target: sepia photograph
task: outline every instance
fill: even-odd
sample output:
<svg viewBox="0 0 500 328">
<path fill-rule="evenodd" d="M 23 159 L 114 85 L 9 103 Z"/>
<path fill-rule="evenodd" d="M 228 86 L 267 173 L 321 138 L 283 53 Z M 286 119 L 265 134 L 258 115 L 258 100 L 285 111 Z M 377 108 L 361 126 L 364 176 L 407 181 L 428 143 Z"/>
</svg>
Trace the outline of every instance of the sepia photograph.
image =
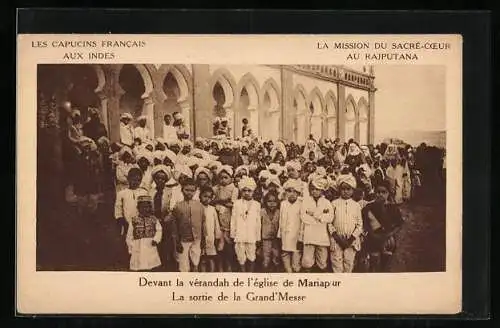
<svg viewBox="0 0 500 328">
<path fill-rule="evenodd" d="M 297 276 L 312 273 L 417 273 L 446 271 L 446 136 L 447 66 L 421 64 L 333 65 L 291 64 L 276 65 L 107 63 L 103 64 L 38 64 L 36 68 L 36 218 L 36 271 L 62 271 L 291 273 Z"/>
</svg>

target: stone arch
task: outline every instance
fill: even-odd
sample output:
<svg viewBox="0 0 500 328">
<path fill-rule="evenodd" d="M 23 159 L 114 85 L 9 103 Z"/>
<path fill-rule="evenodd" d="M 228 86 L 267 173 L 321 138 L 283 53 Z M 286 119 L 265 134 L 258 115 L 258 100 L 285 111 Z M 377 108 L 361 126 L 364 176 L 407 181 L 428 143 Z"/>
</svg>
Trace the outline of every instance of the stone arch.
<svg viewBox="0 0 500 328">
<path fill-rule="evenodd" d="M 164 119 L 163 118 L 166 113 L 172 114 L 174 110 L 182 113 L 187 133 L 190 134 L 194 126 L 192 99 L 193 91 L 193 83 L 191 74 L 185 65 L 170 64 L 154 65 L 149 64 L 146 66 L 150 71 L 154 77 L 155 91 L 155 105 L 154 116 L 156 136 L 163 136 Z M 166 94 L 164 88 L 168 75 L 172 76 L 176 83 L 176 88 L 179 88 L 174 100 Z"/>
<path fill-rule="evenodd" d="M 133 65 L 138 71 L 143 79 L 145 89 L 144 94 L 140 97 L 143 99 L 147 98 L 150 96 L 154 89 L 153 80 L 151 75 L 149 71 L 144 64 L 134 64 Z"/>
<path fill-rule="evenodd" d="M 224 91 L 225 96 L 225 100 L 224 107 L 229 108 L 233 106 L 234 100 L 234 90 L 236 90 L 236 83 L 234 78 L 230 71 L 225 68 L 218 68 L 212 75 L 210 81 L 210 90 L 212 90 L 218 81 Z"/>
<path fill-rule="evenodd" d="M 321 92 L 318 87 L 315 87 L 310 93 L 307 99 L 307 104 L 310 105 L 312 104 L 313 106 L 315 105 L 313 114 L 316 115 L 320 115 L 322 114 L 325 107 L 325 101 L 323 96 Z M 321 108 L 316 108 L 319 106 Z"/>
<path fill-rule="evenodd" d="M 361 97 L 358 102 L 357 110 L 358 120 L 357 124 L 358 134 L 359 134 L 358 139 L 360 144 L 368 144 L 368 136 L 369 132 L 368 125 L 368 115 L 369 115 L 368 111 L 369 107 L 368 103 L 364 97 Z"/>
<path fill-rule="evenodd" d="M 368 103 L 364 97 L 361 97 L 358 102 L 357 107 L 357 113 L 360 121 L 361 120 L 365 119 L 364 120 L 368 119 Z"/>
<path fill-rule="evenodd" d="M 319 89 L 316 86 L 309 95 L 307 102 L 309 106 L 310 111 L 309 118 L 309 131 L 317 141 L 318 140 L 323 137 L 323 123 L 325 119 L 324 110 L 325 106 L 325 102 L 323 97 Z"/>
<path fill-rule="evenodd" d="M 192 78 L 191 74 L 185 65 L 169 64 L 162 64 L 157 68 L 153 65 L 149 64 L 145 65 L 155 78 L 155 83 L 157 86 L 156 90 L 159 101 L 165 101 L 167 97 L 163 90 L 163 83 L 168 73 L 172 74 L 176 80 L 178 84 L 180 93 L 177 100 L 180 103 L 189 99 L 193 89 Z"/>
<path fill-rule="evenodd" d="M 356 102 L 355 102 L 353 97 L 349 94 L 347 98 L 346 97 L 345 110 L 345 141 L 347 141 L 352 138 L 353 139 L 357 139 L 356 132 L 356 121 L 357 113 Z"/>
<path fill-rule="evenodd" d="M 98 85 L 97 86 L 94 90 L 94 92 L 98 94 L 102 92 L 104 89 L 106 82 L 105 75 L 102 67 L 98 64 L 92 64 L 91 66 L 93 67 L 96 73 L 98 81 Z"/>
<path fill-rule="evenodd" d="M 234 128 L 238 135 L 242 127 L 242 119 L 247 118 L 249 122 L 249 125 L 253 132 L 260 135 L 260 127 L 261 127 L 259 115 L 260 99 L 260 87 L 255 77 L 250 73 L 244 74 L 236 86 L 236 91 L 235 95 L 236 101 L 234 115 L 235 113 L 234 124 Z M 248 98 L 248 104 L 245 104 L 243 109 L 240 99 L 244 90 L 246 91 L 246 98 Z"/>
<path fill-rule="evenodd" d="M 324 135 L 331 139 L 337 138 L 338 134 L 338 110 L 337 99 L 335 95 L 332 90 L 329 90 L 325 96 L 325 110 L 326 118 L 323 131 L 324 131 Z"/>
<path fill-rule="evenodd" d="M 262 130 L 261 131 L 261 135 L 266 139 L 270 139 L 274 140 L 278 139 L 281 134 L 281 126 L 280 122 L 281 114 L 280 109 L 279 88 L 275 80 L 269 77 L 264 83 L 261 89 L 261 116 L 260 114 Z"/>
<path fill-rule="evenodd" d="M 297 109 L 300 110 L 307 111 L 307 92 L 306 92 L 304 87 L 300 84 L 299 84 L 295 87 L 294 94 L 294 102 L 303 99 L 304 104 L 304 108 L 299 108 L 297 105 Z"/>
<path fill-rule="evenodd" d="M 229 131 L 231 136 L 234 136 L 234 127 L 235 129 L 234 120 L 235 92 L 237 85 L 233 76 L 229 70 L 225 68 L 219 68 L 211 76 L 209 85 L 210 87 L 211 93 L 213 93 L 215 87 L 218 83 L 222 89 L 224 96 L 224 102 L 221 107 L 224 116 L 228 119 L 228 126 L 233 131 Z M 212 96 L 212 108 L 214 109 L 213 114 L 215 117 L 217 110 L 216 106 L 218 105 L 216 100 Z"/>
<path fill-rule="evenodd" d="M 293 124 L 293 130 L 294 140 L 299 143 L 305 143 L 309 132 L 308 129 L 308 122 L 307 118 L 308 112 L 307 98 L 307 94 L 304 88 L 300 83 L 295 88 L 294 94 L 293 107 L 295 108 Z"/>
<path fill-rule="evenodd" d="M 264 83 L 261 89 L 261 99 L 263 99 L 267 91 L 270 97 L 271 103 L 271 104 L 269 108 L 269 111 L 277 111 L 279 110 L 280 102 L 279 98 L 280 90 L 279 86 L 273 78 L 268 78 Z"/>
</svg>

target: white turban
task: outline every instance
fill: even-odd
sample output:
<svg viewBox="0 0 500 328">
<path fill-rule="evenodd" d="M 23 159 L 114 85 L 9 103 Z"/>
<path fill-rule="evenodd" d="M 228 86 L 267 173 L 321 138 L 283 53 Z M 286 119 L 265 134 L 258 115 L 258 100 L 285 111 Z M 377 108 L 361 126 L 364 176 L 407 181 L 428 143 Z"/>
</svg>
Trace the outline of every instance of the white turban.
<svg viewBox="0 0 500 328">
<path fill-rule="evenodd" d="M 300 172 L 301 170 L 301 163 L 297 161 L 287 161 L 285 165 L 286 168 L 291 168 L 295 170 L 296 171 Z"/>
<path fill-rule="evenodd" d="M 269 171 L 275 171 L 274 175 L 275 174 L 279 176 L 283 171 L 283 169 L 279 164 L 275 163 L 271 163 L 268 168 Z"/>
<path fill-rule="evenodd" d="M 158 165 L 154 167 L 151 172 L 151 176 L 154 177 L 157 173 L 162 172 L 163 172 L 167 175 L 167 179 L 170 179 L 171 175 L 171 171 L 167 166 L 163 165 Z"/>
<path fill-rule="evenodd" d="M 174 120 L 182 120 L 183 118 L 182 114 L 178 112 L 176 112 L 173 116 Z"/>
<path fill-rule="evenodd" d="M 249 174 L 249 170 L 247 166 L 243 165 L 242 165 L 238 167 L 237 167 L 235 171 L 235 175 L 237 175 L 241 173 L 242 172 L 244 172 L 244 175 L 248 175 Z"/>
<path fill-rule="evenodd" d="M 267 180 L 268 179 L 269 179 L 272 174 L 267 170 L 264 170 L 260 171 L 260 172 L 258 176 L 259 179 L 262 179 L 263 178 Z"/>
<path fill-rule="evenodd" d="M 128 113 L 124 113 L 120 115 L 120 119 L 124 119 L 124 118 L 132 120 L 133 118 L 131 114 L 127 112 Z"/>
<path fill-rule="evenodd" d="M 119 156 L 120 158 L 126 153 L 127 153 L 132 156 L 135 154 L 133 153 L 132 149 L 127 146 L 123 146 L 120 150 L 119 152 Z"/>
<path fill-rule="evenodd" d="M 270 184 L 274 184 L 279 187 L 281 187 L 281 183 L 279 177 L 276 175 L 271 175 L 267 181 L 266 180 L 266 185 L 268 188 Z"/>
<path fill-rule="evenodd" d="M 197 179 L 199 174 L 201 173 L 205 173 L 211 181 L 212 177 L 212 172 L 208 169 L 204 167 L 199 167 L 195 170 L 194 177 L 196 179 Z"/>
<path fill-rule="evenodd" d="M 71 116 L 73 117 L 77 116 L 81 116 L 81 114 L 79 110 L 75 109 L 73 111 L 72 109 Z"/>
<path fill-rule="evenodd" d="M 351 174 L 343 174 L 338 177 L 337 178 L 337 187 L 340 188 L 343 182 L 347 184 L 353 188 L 356 188 L 356 181 L 355 177 Z"/>
<path fill-rule="evenodd" d="M 177 159 L 177 155 L 172 151 L 168 149 L 167 148 L 164 152 L 164 159 L 167 158 L 174 164 L 176 163 Z"/>
<path fill-rule="evenodd" d="M 164 151 L 157 150 L 153 152 L 153 157 L 154 159 L 158 159 L 163 162 L 164 159 L 166 155 L 165 151 Z"/>
<path fill-rule="evenodd" d="M 243 177 L 238 184 L 238 186 L 239 190 L 246 189 L 255 190 L 256 187 L 256 183 L 253 178 L 247 177 Z"/>
<path fill-rule="evenodd" d="M 217 171 L 218 173 L 219 168 L 223 167 L 222 166 L 221 162 L 214 160 L 213 160 L 209 162 L 208 163 L 207 165 L 209 169 L 215 169 L 217 174 Z"/>
<path fill-rule="evenodd" d="M 294 179 L 290 179 L 286 181 L 283 186 L 283 189 L 287 190 L 288 189 L 292 189 L 300 193 L 302 192 L 302 187 L 303 185 L 300 180 Z"/>
<path fill-rule="evenodd" d="M 147 120 L 147 117 L 144 115 L 140 115 L 142 116 L 137 117 L 137 119 L 136 119 L 138 122 L 143 120 Z"/>
<path fill-rule="evenodd" d="M 181 143 L 182 145 L 182 147 L 191 147 L 192 149 L 192 145 L 193 146 L 191 141 L 187 139 L 183 139 Z"/>
<path fill-rule="evenodd" d="M 192 156 L 186 158 L 185 164 L 189 167 L 198 166 L 203 166 L 201 165 L 200 164 L 200 159 L 196 157 Z"/>
<path fill-rule="evenodd" d="M 217 175 L 219 175 L 223 172 L 225 172 L 230 176 L 232 177 L 233 175 L 233 170 L 231 166 L 227 165 L 222 165 L 222 166 L 217 168 L 217 172 L 216 170 Z"/>
<path fill-rule="evenodd" d="M 174 145 L 176 145 L 180 147 L 181 146 L 181 142 L 177 139 L 171 139 L 167 141 L 168 146 L 170 147 Z"/>
<path fill-rule="evenodd" d="M 191 169 L 187 166 L 186 165 L 176 164 L 174 168 L 174 177 L 177 181 L 178 180 L 181 174 L 189 177 L 192 178 L 193 176 Z"/>
<path fill-rule="evenodd" d="M 321 166 L 317 166 L 319 167 L 316 167 L 315 174 L 317 174 L 319 176 L 323 176 L 323 177 L 327 175 L 327 172 L 325 168 Z"/>
<path fill-rule="evenodd" d="M 328 182 L 326 178 L 317 176 L 311 180 L 311 184 L 316 188 L 320 190 L 326 190 L 328 186 Z"/>
<path fill-rule="evenodd" d="M 137 161 L 142 158 L 145 158 L 151 164 L 153 163 L 152 154 L 151 152 L 147 151 L 141 151 L 136 154 L 136 159 Z"/>
</svg>

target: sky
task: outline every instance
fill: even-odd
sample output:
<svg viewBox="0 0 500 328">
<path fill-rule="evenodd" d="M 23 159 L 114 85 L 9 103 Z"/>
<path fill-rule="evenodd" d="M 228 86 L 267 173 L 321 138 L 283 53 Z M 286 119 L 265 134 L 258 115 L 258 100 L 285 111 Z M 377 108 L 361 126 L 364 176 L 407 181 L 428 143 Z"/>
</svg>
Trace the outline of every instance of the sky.
<svg viewBox="0 0 500 328">
<path fill-rule="evenodd" d="M 445 117 L 446 112 L 445 105 L 445 66 L 417 65 L 376 65 L 374 69 L 376 91 L 375 96 L 375 142 L 390 136 L 403 137 L 416 131 L 445 131 Z"/>
</svg>

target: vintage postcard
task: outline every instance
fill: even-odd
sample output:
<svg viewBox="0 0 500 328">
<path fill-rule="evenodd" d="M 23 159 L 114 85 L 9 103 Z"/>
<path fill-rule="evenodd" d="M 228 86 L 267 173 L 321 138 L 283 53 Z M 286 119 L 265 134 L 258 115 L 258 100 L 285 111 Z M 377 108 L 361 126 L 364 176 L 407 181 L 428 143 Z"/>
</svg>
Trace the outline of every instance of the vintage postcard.
<svg viewBox="0 0 500 328">
<path fill-rule="evenodd" d="M 18 36 L 17 69 L 17 310 L 19 314 L 392 314 L 453 314 L 462 311 L 462 39 L 460 35 L 25 35 Z"/>
</svg>

